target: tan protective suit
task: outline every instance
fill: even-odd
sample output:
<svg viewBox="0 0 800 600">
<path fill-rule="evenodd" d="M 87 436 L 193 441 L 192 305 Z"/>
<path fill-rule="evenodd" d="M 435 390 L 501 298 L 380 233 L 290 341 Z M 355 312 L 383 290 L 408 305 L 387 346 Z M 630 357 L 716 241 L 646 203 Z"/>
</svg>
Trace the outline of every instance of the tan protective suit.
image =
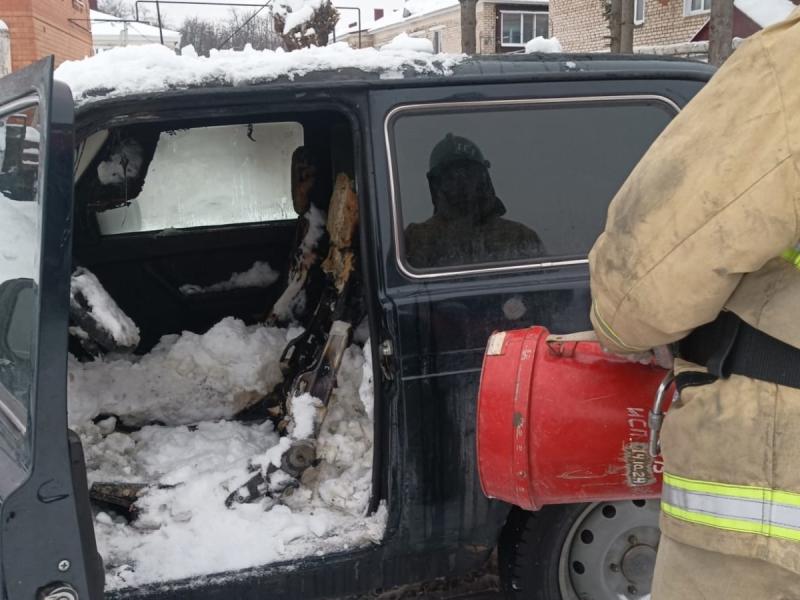
<svg viewBox="0 0 800 600">
<path fill-rule="evenodd" d="M 606 229 L 590 253 L 593 325 L 605 344 L 612 352 L 631 353 L 674 342 L 727 309 L 760 330 L 800 349 L 800 269 L 781 255 L 800 241 L 800 8 L 784 22 L 768 28 L 743 44 L 709 83 L 662 134 L 630 176 L 610 206 Z M 800 390 L 737 376 L 711 384 L 685 388 L 666 418 L 662 438 L 666 482 L 662 505 L 662 538 L 654 584 L 653 600 L 680 598 L 769 599 L 800 598 Z M 700 369 L 696 365 L 678 361 L 675 372 Z"/>
</svg>

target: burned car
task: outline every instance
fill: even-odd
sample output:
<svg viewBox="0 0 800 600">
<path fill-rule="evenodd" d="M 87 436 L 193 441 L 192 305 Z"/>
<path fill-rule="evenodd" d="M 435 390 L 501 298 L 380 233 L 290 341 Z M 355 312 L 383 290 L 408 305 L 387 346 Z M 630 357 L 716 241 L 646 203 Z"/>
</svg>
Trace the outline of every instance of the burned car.
<svg viewBox="0 0 800 600">
<path fill-rule="evenodd" d="M 640 57 L 540 55 L 473 58 L 337 48 L 301 50 L 306 65 L 272 52 L 230 53 L 204 58 L 124 48 L 125 69 L 109 70 L 111 52 L 60 68 L 56 82 L 48 59 L 0 82 L 0 415 L 2 594 L 7 598 L 315 598 L 348 597 L 480 568 L 497 548 L 503 585 L 511 598 L 641 598 L 649 592 L 649 558 L 657 543 L 657 503 L 645 501 L 547 507 L 528 514 L 482 495 L 475 465 L 475 400 L 484 348 L 492 331 L 540 324 L 564 334 L 589 328 L 588 251 L 603 226 L 608 203 L 645 150 L 712 74 L 704 64 Z M 153 68 L 154 52 L 170 73 Z"/>
</svg>

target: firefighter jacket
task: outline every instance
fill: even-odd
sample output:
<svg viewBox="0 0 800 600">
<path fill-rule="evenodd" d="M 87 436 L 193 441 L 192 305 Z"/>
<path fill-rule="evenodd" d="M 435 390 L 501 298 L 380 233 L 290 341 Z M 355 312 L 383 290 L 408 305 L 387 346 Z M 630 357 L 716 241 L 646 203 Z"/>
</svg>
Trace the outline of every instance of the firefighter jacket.
<svg viewBox="0 0 800 600">
<path fill-rule="evenodd" d="M 703 89 L 659 137 L 620 190 L 610 206 L 606 228 L 590 253 L 593 325 L 605 345 L 614 352 L 635 353 L 681 339 L 698 326 L 714 320 L 722 310 L 730 310 L 754 327 L 800 349 L 800 263 L 796 250 L 800 232 L 800 8 L 785 21 L 763 31 L 746 41 Z M 684 389 L 666 417 L 662 438 L 665 464 L 665 485 L 662 500 L 662 532 L 678 541 L 721 553 L 764 559 L 800 574 L 800 390 L 738 376 Z M 678 361 L 676 371 L 703 370 L 696 365 Z"/>
</svg>

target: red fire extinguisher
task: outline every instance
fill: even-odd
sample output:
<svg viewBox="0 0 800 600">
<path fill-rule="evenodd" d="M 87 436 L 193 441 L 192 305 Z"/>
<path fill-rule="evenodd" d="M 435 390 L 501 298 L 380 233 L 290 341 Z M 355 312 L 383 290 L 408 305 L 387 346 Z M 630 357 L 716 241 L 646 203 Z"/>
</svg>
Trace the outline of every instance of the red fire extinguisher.
<svg viewBox="0 0 800 600">
<path fill-rule="evenodd" d="M 533 511 L 550 504 L 659 497 L 661 488 L 661 462 L 656 435 L 651 442 L 651 433 L 658 429 L 670 393 L 671 375 L 657 366 L 639 364 L 605 353 L 593 336 L 551 336 L 545 328 L 533 327 L 528 329 L 494 333 L 489 340 L 485 354 L 479 392 L 477 426 L 477 449 L 480 480 L 485 494 Z"/>
</svg>

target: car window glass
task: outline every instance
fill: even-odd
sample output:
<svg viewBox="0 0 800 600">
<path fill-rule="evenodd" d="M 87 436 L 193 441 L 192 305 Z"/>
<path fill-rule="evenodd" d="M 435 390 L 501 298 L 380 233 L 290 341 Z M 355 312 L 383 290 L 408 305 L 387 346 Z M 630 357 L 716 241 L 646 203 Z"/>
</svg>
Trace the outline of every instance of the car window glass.
<svg viewBox="0 0 800 600">
<path fill-rule="evenodd" d="M 412 109 L 400 112 L 391 125 L 396 199 L 401 236 L 398 241 L 403 258 L 411 269 L 426 270 L 510 263 L 521 263 L 585 257 L 604 225 L 608 204 L 636 163 L 676 113 L 670 105 L 657 100 L 618 101 L 472 106 L 456 109 Z"/>
<path fill-rule="evenodd" d="M 297 218 L 292 208 L 290 171 L 292 151 L 303 144 L 303 128 L 298 122 L 220 126 L 161 132 L 141 190 L 135 198 L 128 198 L 128 204 L 97 213 L 101 234 L 111 234 L 256 222 Z M 123 144 L 97 166 L 97 176 L 101 184 L 118 186 L 128 178 L 135 178 L 143 164 L 142 149 L 132 140 Z"/>
<path fill-rule="evenodd" d="M 33 379 L 32 359 L 35 347 L 35 320 L 38 291 L 39 244 L 41 227 L 39 193 L 40 155 L 40 133 L 37 107 L 31 105 L 4 113 L 4 108 L 0 107 L 0 200 L 0 412 L 5 427 L 11 426 L 22 432 L 27 428 L 27 418 Z"/>
</svg>

